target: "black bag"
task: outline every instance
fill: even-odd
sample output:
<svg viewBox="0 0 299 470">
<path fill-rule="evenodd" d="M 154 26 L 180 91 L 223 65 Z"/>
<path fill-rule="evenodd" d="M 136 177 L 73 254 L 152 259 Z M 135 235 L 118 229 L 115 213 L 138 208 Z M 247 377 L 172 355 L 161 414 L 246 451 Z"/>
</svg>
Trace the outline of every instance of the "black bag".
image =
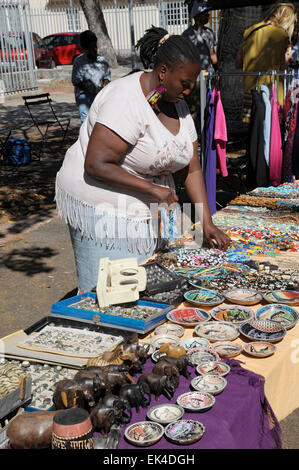
<svg viewBox="0 0 299 470">
<path fill-rule="evenodd" d="M 7 165 L 11 165 L 15 166 L 26 165 L 31 162 L 31 150 L 29 142 L 24 138 L 10 138 L 7 142 L 3 151 L 3 163 Z"/>
</svg>

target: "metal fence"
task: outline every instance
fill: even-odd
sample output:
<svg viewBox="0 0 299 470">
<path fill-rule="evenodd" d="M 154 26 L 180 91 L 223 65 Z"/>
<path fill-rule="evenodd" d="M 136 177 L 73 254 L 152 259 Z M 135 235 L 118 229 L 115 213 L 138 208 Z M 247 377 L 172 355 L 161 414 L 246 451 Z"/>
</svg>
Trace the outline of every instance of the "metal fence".
<svg viewBox="0 0 299 470">
<path fill-rule="evenodd" d="M 22 91 L 37 88 L 37 74 L 35 68 L 34 50 L 32 39 L 28 0 L 0 0 L 0 97 L 9 93 Z"/>
<path fill-rule="evenodd" d="M 187 7 L 182 0 L 172 2 L 158 1 L 150 3 L 133 3 L 133 20 L 135 41 L 137 41 L 151 25 L 160 26 L 165 28 L 170 32 L 181 34 L 188 26 L 189 19 Z M 83 11 L 78 8 L 66 8 L 36 9 L 32 8 L 30 11 L 32 30 L 42 37 L 55 33 L 64 32 L 84 31 L 88 26 Z M 131 35 L 128 5 L 119 4 L 117 0 L 110 4 L 103 5 L 102 9 L 109 35 L 113 46 L 118 56 L 124 56 L 130 54 L 131 48 Z M 210 24 L 217 38 L 218 30 L 218 12 L 214 10 L 211 14 L 211 19 Z"/>
</svg>

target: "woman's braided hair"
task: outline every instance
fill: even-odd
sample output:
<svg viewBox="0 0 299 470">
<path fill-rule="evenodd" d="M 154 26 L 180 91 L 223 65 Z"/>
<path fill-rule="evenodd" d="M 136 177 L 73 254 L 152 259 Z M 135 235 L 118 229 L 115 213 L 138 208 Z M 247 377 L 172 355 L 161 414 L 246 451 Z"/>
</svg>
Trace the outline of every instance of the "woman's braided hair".
<svg viewBox="0 0 299 470">
<path fill-rule="evenodd" d="M 161 41 L 168 33 L 164 28 L 152 26 L 151 28 L 147 30 L 142 38 L 140 38 L 135 47 L 139 50 L 141 62 L 146 69 L 153 68 L 163 63 L 169 66 L 173 66 L 187 62 L 196 63 L 200 63 L 199 49 L 187 38 L 181 35 L 171 35 L 163 42 Z"/>
</svg>

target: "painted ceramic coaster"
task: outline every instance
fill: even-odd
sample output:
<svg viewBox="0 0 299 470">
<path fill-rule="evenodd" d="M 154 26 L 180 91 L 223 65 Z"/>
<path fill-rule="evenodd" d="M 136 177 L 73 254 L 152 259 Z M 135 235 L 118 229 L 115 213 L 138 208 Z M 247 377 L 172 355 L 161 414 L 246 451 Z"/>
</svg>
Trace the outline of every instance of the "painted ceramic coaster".
<svg viewBox="0 0 299 470">
<path fill-rule="evenodd" d="M 198 347 L 188 351 L 187 353 L 190 363 L 194 365 L 195 366 L 202 363 L 203 362 L 215 361 L 219 360 L 219 356 L 216 352 L 209 348 L 202 348 Z"/>
<path fill-rule="evenodd" d="M 168 424 L 177 420 L 181 419 L 184 413 L 184 408 L 180 406 L 175 404 L 170 403 L 168 404 L 162 404 L 154 406 L 150 408 L 147 414 L 148 419 L 151 421 L 157 422 L 163 425 Z"/>
<path fill-rule="evenodd" d="M 262 296 L 258 291 L 251 289 L 240 288 L 236 288 L 236 289 L 227 290 L 223 292 L 223 294 L 226 300 L 233 303 L 241 305 L 254 305 L 262 301 L 263 297 Z"/>
<path fill-rule="evenodd" d="M 231 341 L 235 339 L 239 336 L 239 332 L 237 328 L 232 324 L 228 322 L 211 321 L 201 325 L 196 326 L 194 331 L 198 336 L 206 338 L 211 342 L 218 341 Z"/>
<path fill-rule="evenodd" d="M 234 357 L 238 355 L 242 352 L 242 347 L 240 344 L 233 342 L 227 341 L 229 342 L 215 342 L 212 346 L 213 351 L 215 351 L 219 356 L 223 357 L 230 358 Z"/>
<path fill-rule="evenodd" d="M 267 320 L 258 320 L 254 319 L 250 321 L 252 322 L 245 323 L 240 326 L 240 333 L 252 341 L 256 341 L 259 340 L 269 342 L 277 342 L 283 339 L 286 334 L 286 330 L 280 323 Z"/>
<path fill-rule="evenodd" d="M 227 385 L 227 381 L 225 377 L 209 374 L 205 375 L 202 375 L 198 376 L 191 380 L 191 384 L 192 388 L 198 391 L 205 392 L 207 392 L 213 395 L 217 395 L 223 391 Z"/>
<path fill-rule="evenodd" d="M 273 355 L 276 350 L 276 346 L 274 344 L 261 341 L 256 341 L 258 342 L 252 342 L 248 343 L 243 346 L 243 350 L 248 354 L 255 357 L 262 357 L 260 358 L 267 357 Z"/>
<path fill-rule="evenodd" d="M 192 290 L 185 292 L 184 295 L 185 300 L 195 305 L 200 306 L 213 306 L 217 305 L 221 303 L 225 300 L 223 296 L 219 293 L 215 291 L 207 289 L 201 288 L 203 289 Z"/>
<path fill-rule="evenodd" d="M 201 422 L 188 419 L 189 420 L 180 420 L 169 424 L 165 429 L 165 436 L 171 441 L 177 444 L 184 445 L 190 445 L 200 440 L 205 432 L 205 426 Z"/>
<path fill-rule="evenodd" d="M 211 315 L 203 309 L 191 308 L 179 308 L 171 311 L 167 314 L 167 319 L 172 322 L 175 323 L 188 326 L 195 326 L 203 322 L 205 322 L 211 319 Z"/>
<path fill-rule="evenodd" d="M 275 291 L 269 291 L 263 294 L 264 299 L 268 302 L 271 303 L 275 303 L 291 305 L 299 305 L 299 291 L 281 291 L 277 290 Z"/>
<path fill-rule="evenodd" d="M 181 340 L 180 345 L 183 346 L 188 352 L 191 348 L 192 349 L 199 347 L 204 348 L 209 347 L 210 343 L 210 342 L 208 339 L 204 338 L 198 338 L 194 337 L 183 340 Z"/>
<path fill-rule="evenodd" d="M 218 361 L 213 361 L 209 362 L 206 362 L 201 364 L 196 367 L 196 371 L 200 374 L 204 375 L 206 374 L 210 374 L 220 376 L 225 376 L 229 373 L 230 369 L 229 365 L 224 362 Z"/>
<path fill-rule="evenodd" d="M 181 326 L 177 324 L 171 323 L 165 323 L 167 324 L 163 324 L 155 328 L 155 332 L 157 335 L 164 334 L 169 334 L 173 336 L 177 336 L 180 337 L 184 335 L 185 329 Z"/>
<path fill-rule="evenodd" d="M 254 317 L 254 311 L 248 307 L 244 306 L 236 305 L 231 305 L 226 307 L 216 307 L 211 310 L 211 315 L 214 320 L 229 322 L 237 325 L 250 320 Z"/>
<path fill-rule="evenodd" d="M 178 345 L 179 343 L 179 338 L 176 336 L 168 334 L 160 334 L 162 335 L 157 335 L 151 338 L 151 344 L 157 349 L 164 344 L 170 343 L 174 345 Z"/>
<path fill-rule="evenodd" d="M 260 308 L 255 315 L 256 319 L 261 320 L 268 320 L 275 321 L 279 323 L 284 327 L 288 329 L 292 328 L 298 322 L 299 316 L 297 311 L 291 307 L 287 305 L 279 304 L 271 304 Z"/>
<path fill-rule="evenodd" d="M 131 425 L 125 430 L 125 436 L 128 441 L 132 444 L 139 446 L 148 446 L 153 445 L 160 440 L 164 433 L 164 429 L 162 425 L 156 422 L 146 421 L 138 422 Z"/>
<path fill-rule="evenodd" d="M 190 392 L 184 393 L 177 398 L 177 404 L 183 407 L 185 410 L 190 411 L 201 412 L 209 410 L 214 405 L 215 401 L 215 397 L 209 393 L 205 392 L 193 391 L 195 392 Z"/>
</svg>

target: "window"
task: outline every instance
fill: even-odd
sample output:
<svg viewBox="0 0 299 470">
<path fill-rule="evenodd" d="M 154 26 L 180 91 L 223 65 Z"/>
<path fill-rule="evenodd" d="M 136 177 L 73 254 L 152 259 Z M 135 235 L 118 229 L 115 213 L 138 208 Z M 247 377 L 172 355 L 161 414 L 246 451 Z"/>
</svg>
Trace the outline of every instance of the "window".
<svg viewBox="0 0 299 470">
<path fill-rule="evenodd" d="M 168 2 L 166 5 L 166 11 L 167 25 L 184 25 L 188 24 L 188 11 L 185 5 L 180 2 Z"/>
<path fill-rule="evenodd" d="M 68 31 L 72 32 L 75 31 L 81 31 L 81 26 L 80 17 L 78 9 L 74 8 L 76 9 L 66 9 L 67 19 L 68 27 Z"/>
</svg>

